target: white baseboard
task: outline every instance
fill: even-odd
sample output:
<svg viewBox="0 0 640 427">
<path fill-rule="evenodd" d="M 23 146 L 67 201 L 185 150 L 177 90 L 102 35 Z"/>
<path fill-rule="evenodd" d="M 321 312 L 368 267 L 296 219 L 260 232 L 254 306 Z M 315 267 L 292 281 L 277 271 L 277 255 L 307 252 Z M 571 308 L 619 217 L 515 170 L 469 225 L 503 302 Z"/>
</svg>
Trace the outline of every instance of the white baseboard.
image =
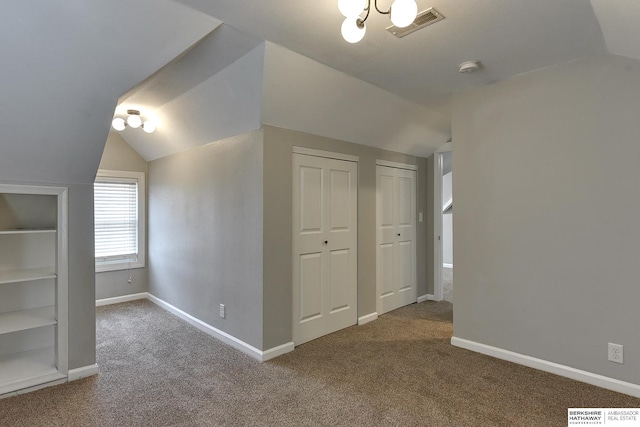
<svg viewBox="0 0 640 427">
<path fill-rule="evenodd" d="M 0 395 L 0 400 L 3 399 L 20 395 L 28 393 L 53 386 L 63 384 L 69 381 L 66 377 L 61 379 L 60 379 L 43 383 L 37 385 L 6 393 Z"/>
<path fill-rule="evenodd" d="M 261 362 L 271 359 L 294 350 L 294 343 L 290 342 L 264 351 L 260 350 L 241 340 L 202 321 L 159 298 L 147 292 L 146 297 L 152 302 L 187 322 L 193 326 L 213 337 L 229 345 Z"/>
<path fill-rule="evenodd" d="M 68 381 L 73 381 L 98 374 L 99 370 L 97 363 L 79 368 L 73 369 L 68 370 Z"/>
<path fill-rule="evenodd" d="M 126 302 L 143 299 L 147 299 L 148 297 L 146 292 L 142 292 L 144 293 L 140 293 L 108 298 L 96 300 L 96 307 Z"/>
<path fill-rule="evenodd" d="M 358 325 L 363 325 L 370 322 L 374 321 L 378 319 L 378 312 L 374 312 L 358 318 Z"/>
<path fill-rule="evenodd" d="M 78 368 L 69 370 L 66 378 L 63 374 L 57 373 L 44 375 L 27 379 L 27 381 L 35 381 L 40 383 L 27 387 L 23 387 L 13 391 L 4 393 L 0 392 L 0 399 L 17 396 L 23 394 L 29 393 L 34 391 L 49 387 L 62 384 L 98 374 L 98 364 L 94 364 Z M 14 382 L 11 386 L 15 386 Z"/>
<path fill-rule="evenodd" d="M 430 294 L 424 294 L 426 295 L 419 296 L 417 299 L 417 303 L 421 303 L 426 301 L 429 300 L 433 300 L 434 298 L 434 296 Z"/>
<path fill-rule="evenodd" d="M 443 263 L 443 267 L 446 268 L 454 269 L 453 268 L 453 264 L 445 263 Z"/>
<path fill-rule="evenodd" d="M 279 356 L 294 351 L 294 342 L 289 342 L 284 344 L 283 344 L 261 352 L 263 357 L 259 360 L 263 362 L 270 360 Z"/>
<path fill-rule="evenodd" d="M 593 385 L 640 398 L 640 385 L 626 382 L 581 370 L 514 352 L 464 339 L 451 337 L 451 345 L 515 363 Z"/>
</svg>

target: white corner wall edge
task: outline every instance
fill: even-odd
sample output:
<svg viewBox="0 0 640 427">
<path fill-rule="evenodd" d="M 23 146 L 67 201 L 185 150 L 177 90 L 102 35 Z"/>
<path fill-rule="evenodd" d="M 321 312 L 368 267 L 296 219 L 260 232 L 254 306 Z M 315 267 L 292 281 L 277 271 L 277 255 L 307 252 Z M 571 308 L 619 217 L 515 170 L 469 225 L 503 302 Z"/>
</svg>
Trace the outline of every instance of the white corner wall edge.
<svg viewBox="0 0 640 427">
<path fill-rule="evenodd" d="M 183 311 L 161 299 L 147 292 L 145 297 L 157 305 L 187 322 L 198 329 L 259 361 L 263 362 L 294 350 L 294 342 L 289 342 L 264 351 L 260 350 L 241 340 L 202 321 Z"/>
<path fill-rule="evenodd" d="M 374 312 L 358 318 L 358 325 L 363 325 L 370 322 L 374 321 L 378 319 L 378 312 Z"/>
<path fill-rule="evenodd" d="M 108 298 L 96 300 L 96 307 L 126 302 L 143 299 L 148 299 L 148 296 L 146 292 L 142 292 L 144 293 L 140 293 Z"/>
<path fill-rule="evenodd" d="M 99 368 L 97 364 L 92 364 L 94 365 L 90 365 L 74 369 L 70 369 L 68 372 L 68 381 L 73 381 L 77 380 L 98 374 Z"/>
<path fill-rule="evenodd" d="M 451 338 L 451 345 L 518 364 L 547 372 L 610 390 L 640 398 L 640 385 L 630 383 L 563 365 L 491 346 L 460 338 L 454 337 Z"/>
</svg>

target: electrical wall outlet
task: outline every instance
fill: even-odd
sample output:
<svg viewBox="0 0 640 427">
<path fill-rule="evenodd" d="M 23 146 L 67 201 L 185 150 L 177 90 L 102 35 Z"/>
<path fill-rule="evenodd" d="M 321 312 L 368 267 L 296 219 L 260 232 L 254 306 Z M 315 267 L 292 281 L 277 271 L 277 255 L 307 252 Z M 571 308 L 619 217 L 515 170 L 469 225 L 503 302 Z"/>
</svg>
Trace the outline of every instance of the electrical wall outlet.
<svg viewBox="0 0 640 427">
<path fill-rule="evenodd" d="M 226 313 L 225 306 L 224 304 L 220 304 L 220 311 L 219 313 L 221 318 L 225 318 Z"/>
<path fill-rule="evenodd" d="M 623 364 L 623 345 L 611 343 L 608 343 L 608 360 L 617 363 Z"/>
</svg>

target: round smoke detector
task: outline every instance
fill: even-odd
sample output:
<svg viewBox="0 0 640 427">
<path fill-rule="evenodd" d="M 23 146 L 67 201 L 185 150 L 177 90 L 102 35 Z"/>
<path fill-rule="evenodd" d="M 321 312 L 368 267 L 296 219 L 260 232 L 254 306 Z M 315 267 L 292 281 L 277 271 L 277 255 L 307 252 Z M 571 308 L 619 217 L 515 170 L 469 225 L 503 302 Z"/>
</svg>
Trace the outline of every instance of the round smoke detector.
<svg viewBox="0 0 640 427">
<path fill-rule="evenodd" d="M 459 72 L 465 74 L 471 73 L 474 72 L 480 68 L 480 62 L 478 61 L 468 61 L 461 63 L 459 67 Z"/>
</svg>

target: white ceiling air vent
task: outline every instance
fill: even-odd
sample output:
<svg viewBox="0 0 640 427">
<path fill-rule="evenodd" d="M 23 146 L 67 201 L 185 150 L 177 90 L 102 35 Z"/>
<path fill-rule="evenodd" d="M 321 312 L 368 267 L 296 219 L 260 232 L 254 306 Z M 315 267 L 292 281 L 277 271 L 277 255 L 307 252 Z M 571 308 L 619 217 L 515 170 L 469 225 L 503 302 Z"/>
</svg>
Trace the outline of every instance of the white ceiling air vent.
<svg viewBox="0 0 640 427">
<path fill-rule="evenodd" d="M 432 7 L 421 12 L 417 16 L 413 23 L 406 27 L 402 28 L 397 27 L 393 25 L 385 29 L 389 32 L 399 38 L 401 38 L 418 30 L 439 21 L 443 20 L 445 17 L 439 12 Z"/>
</svg>

